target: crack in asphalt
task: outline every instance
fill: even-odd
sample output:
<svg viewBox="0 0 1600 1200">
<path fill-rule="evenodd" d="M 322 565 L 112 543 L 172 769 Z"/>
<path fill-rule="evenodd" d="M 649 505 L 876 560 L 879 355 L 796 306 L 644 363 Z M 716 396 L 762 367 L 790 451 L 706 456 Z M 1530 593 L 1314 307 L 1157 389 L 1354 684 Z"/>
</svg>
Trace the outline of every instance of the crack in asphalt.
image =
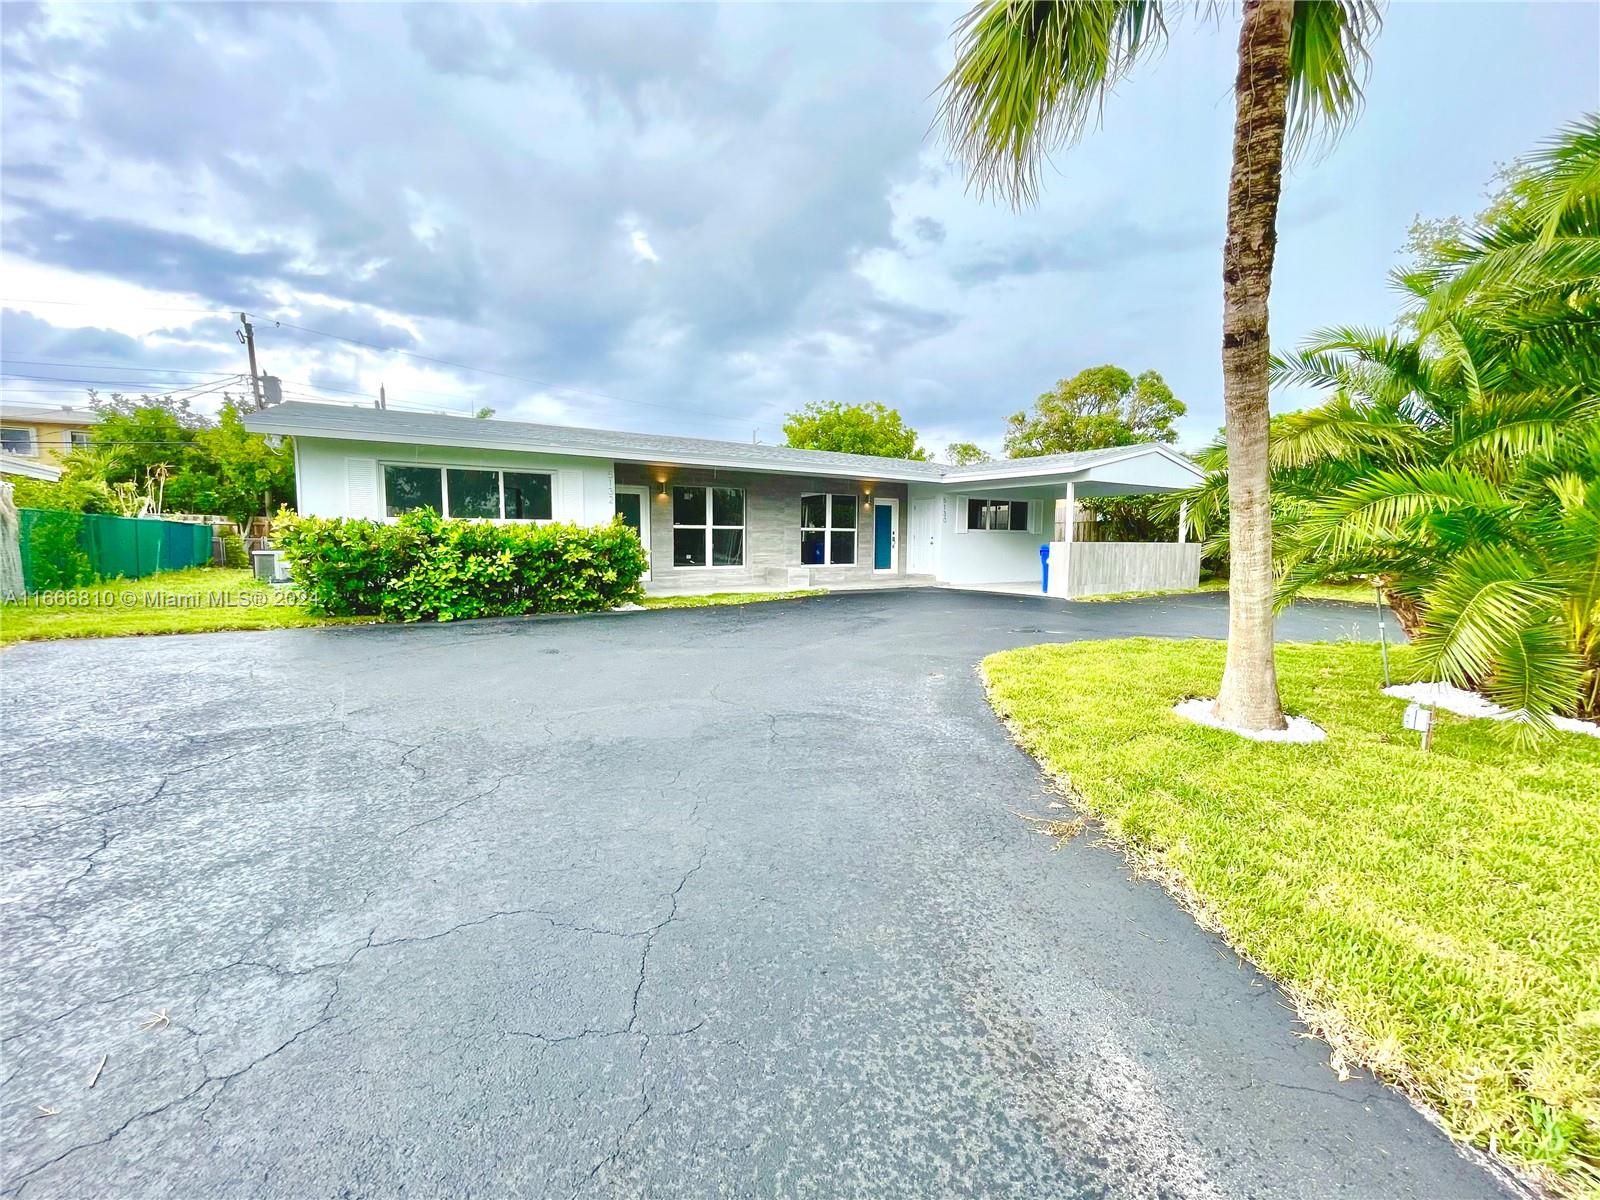
<svg viewBox="0 0 1600 1200">
<path fill-rule="evenodd" d="M 35 1176 L 75 1154 L 107 1144 L 138 1122 L 163 1114 L 216 1086 L 198 1115 L 204 1118 L 219 1095 L 244 1075 L 334 1019 L 332 1008 L 341 993 L 343 975 L 360 956 L 370 951 L 437 941 L 505 918 L 519 916 L 537 917 L 553 928 L 593 935 L 647 939 L 641 958 L 641 983 L 650 940 L 677 916 L 677 897 L 687 880 L 704 863 L 704 850 L 698 863 L 688 871 L 670 895 L 672 907 L 666 919 L 645 930 L 619 931 L 562 920 L 539 908 L 498 909 L 432 933 L 375 940 L 376 926 L 346 957 L 295 969 L 270 961 L 241 957 L 220 965 L 187 972 L 175 979 L 215 976 L 243 966 L 263 970 L 284 978 L 299 978 L 330 970 L 335 972 L 329 992 L 315 1020 L 302 1027 L 271 1050 L 234 1071 L 214 1076 L 200 1056 L 205 1079 L 183 1094 L 154 1107 L 133 1113 L 104 1136 L 73 1145 L 12 1179 L 0 1191 L 0 1195 L 20 1195 Z M 108 1003 L 157 990 L 142 987 L 105 1000 L 88 1000 L 1 1040 L 7 1041 L 63 1019 L 84 1008 Z M 633 1013 L 622 1033 L 632 1033 L 637 1016 L 638 987 L 633 993 Z M 199 1039 L 204 1033 L 176 1022 L 174 1026 Z M 542 1039 L 538 1034 L 516 1034 L 553 1043 L 575 1038 Z M 612 1031 L 586 1031 L 578 1037 Z M 200 1000 L 210 992 L 210 979 Z"/>
<path fill-rule="evenodd" d="M 515 773 L 500 776 L 488 787 L 451 804 L 433 815 L 413 822 L 394 833 L 390 839 L 391 843 L 396 841 L 418 829 L 445 819 L 458 810 L 470 804 L 494 794 L 501 786 L 510 780 L 519 776 Z"/>
</svg>

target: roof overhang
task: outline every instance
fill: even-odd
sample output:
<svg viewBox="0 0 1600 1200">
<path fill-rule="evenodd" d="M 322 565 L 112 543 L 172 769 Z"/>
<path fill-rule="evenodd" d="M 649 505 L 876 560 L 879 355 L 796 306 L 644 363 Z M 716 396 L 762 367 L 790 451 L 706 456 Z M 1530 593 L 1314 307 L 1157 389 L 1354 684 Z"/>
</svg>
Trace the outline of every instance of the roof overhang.
<svg viewBox="0 0 1600 1200">
<path fill-rule="evenodd" d="M 681 439 L 685 446 L 639 445 L 639 435 L 533 425 L 518 422 L 456 418 L 412 422 L 411 427 L 384 428 L 367 409 L 343 406 L 300 404 L 247 413 L 243 422 L 253 432 L 302 438 L 583 458 L 633 464 L 663 472 L 684 468 L 918 484 L 950 490 L 990 491 L 1081 482 L 1134 491 L 1171 491 L 1190 487 L 1204 479 L 1204 471 L 1166 445 L 1148 444 L 1040 458 L 1007 460 L 968 467 L 948 467 L 934 463 L 805 451 L 784 451 L 795 457 L 774 458 L 743 452 L 740 444 Z"/>
<path fill-rule="evenodd" d="M 7 453 L 0 453 L 0 475 L 21 477 L 52 482 L 58 481 L 62 474 L 61 468 L 52 464 Z"/>
<path fill-rule="evenodd" d="M 724 456 L 681 453 L 667 455 L 585 445 L 542 443 L 536 439 L 493 436 L 454 436 L 431 433 L 407 433 L 403 444 L 535 454 L 544 456 L 590 458 L 664 469 L 687 467 L 757 473 L 819 476 L 879 481 L 888 480 L 940 484 L 939 478 L 895 469 L 893 460 L 884 459 L 884 471 L 839 467 L 829 463 L 757 463 Z M 270 412 L 247 414 L 245 426 L 255 432 L 310 439 L 324 439 L 367 442 L 401 441 L 369 430 L 273 427 Z"/>
<path fill-rule="evenodd" d="M 1020 459 L 985 465 L 992 468 L 944 478 L 943 486 L 976 492 L 992 492 L 1020 486 L 1034 487 L 1075 485 L 1081 496 L 1162 493 L 1189 489 L 1206 479 L 1205 472 L 1187 457 L 1163 444 L 1141 444 L 1124 448 L 1121 453 L 1098 455 L 1093 461 L 1076 467 L 1042 465 L 1038 460 Z"/>
</svg>

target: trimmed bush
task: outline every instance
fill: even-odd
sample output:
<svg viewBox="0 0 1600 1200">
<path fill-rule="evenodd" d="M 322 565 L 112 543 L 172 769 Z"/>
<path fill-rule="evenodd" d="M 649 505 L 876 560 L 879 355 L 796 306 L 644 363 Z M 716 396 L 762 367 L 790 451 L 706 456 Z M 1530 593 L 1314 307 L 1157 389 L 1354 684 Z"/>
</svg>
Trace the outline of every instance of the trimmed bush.
<svg viewBox="0 0 1600 1200">
<path fill-rule="evenodd" d="M 448 620 L 486 616 L 600 611 L 642 598 L 640 580 L 648 565 L 637 535 L 620 521 L 604 526 L 498 524 L 443 519 L 430 510 L 419 510 L 387 523 L 355 519 L 303 517 L 282 511 L 274 523 L 274 539 L 313 612 L 329 615 L 376 615 L 391 621 Z"/>
</svg>

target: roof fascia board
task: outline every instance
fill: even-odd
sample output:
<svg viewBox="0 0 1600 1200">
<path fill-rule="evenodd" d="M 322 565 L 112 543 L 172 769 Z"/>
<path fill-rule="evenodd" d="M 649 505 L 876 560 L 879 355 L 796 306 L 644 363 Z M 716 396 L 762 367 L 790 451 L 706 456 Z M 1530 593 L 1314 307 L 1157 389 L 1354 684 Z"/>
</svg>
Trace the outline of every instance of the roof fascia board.
<svg viewBox="0 0 1600 1200">
<path fill-rule="evenodd" d="M 1154 453 L 1190 471 L 1198 481 L 1205 478 L 1205 472 L 1186 457 L 1160 443 L 1146 443 L 1128 447 L 1126 453 L 1111 455 L 1070 466 L 1058 465 L 1043 469 L 1036 467 L 1031 470 L 1022 465 L 1034 460 L 1024 459 L 1008 460 L 1005 468 L 978 471 L 945 477 L 944 483 L 979 483 L 990 480 L 1004 481 L 1033 475 L 1041 477 L 1052 475 L 1080 476 L 1085 472 Z M 1010 467 L 1011 462 L 1019 465 L 1014 468 Z"/>
<path fill-rule="evenodd" d="M 483 438 L 453 438 L 436 435 L 407 433 L 402 439 L 376 431 L 305 427 L 296 423 L 297 432 L 288 428 L 272 428 L 269 422 L 254 420 L 248 426 L 259 432 L 295 437 L 485 450 L 597 459 L 649 466 L 694 467 L 745 472 L 929 483 L 943 482 L 937 477 L 891 469 L 875 472 L 829 464 L 787 463 L 757 463 L 709 455 L 675 454 L 653 454 L 617 448 L 612 449 Z"/>
</svg>

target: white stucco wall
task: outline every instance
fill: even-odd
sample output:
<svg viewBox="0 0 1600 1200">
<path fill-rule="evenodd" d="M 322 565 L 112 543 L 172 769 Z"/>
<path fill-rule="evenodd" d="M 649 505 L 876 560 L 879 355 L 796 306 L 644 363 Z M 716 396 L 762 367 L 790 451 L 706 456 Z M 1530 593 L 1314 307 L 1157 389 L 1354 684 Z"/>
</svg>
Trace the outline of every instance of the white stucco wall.
<svg viewBox="0 0 1600 1200">
<path fill-rule="evenodd" d="M 1053 536 L 1054 502 L 1061 494 L 1060 489 L 1015 488 L 980 492 L 943 491 L 937 542 L 938 580 L 956 585 L 1039 580 L 1040 574 L 1039 547 Z M 968 498 L 1024 500 L 1030 502 L 1028 531 L 966 530 L 965 525 Z"/>
<path fill-rule="evenodd" d="M 381 518 L 383 514 L 381 463 L 397 463 L 549 472 L 553 474 L 552 503 L 554 520 L 585 524 L 605 524 L 614 516 L 614 475 L 611 461 L 515 452 L 306 437 L 295 438 L 298 510 L 306 515 Z"/>
</svg>

